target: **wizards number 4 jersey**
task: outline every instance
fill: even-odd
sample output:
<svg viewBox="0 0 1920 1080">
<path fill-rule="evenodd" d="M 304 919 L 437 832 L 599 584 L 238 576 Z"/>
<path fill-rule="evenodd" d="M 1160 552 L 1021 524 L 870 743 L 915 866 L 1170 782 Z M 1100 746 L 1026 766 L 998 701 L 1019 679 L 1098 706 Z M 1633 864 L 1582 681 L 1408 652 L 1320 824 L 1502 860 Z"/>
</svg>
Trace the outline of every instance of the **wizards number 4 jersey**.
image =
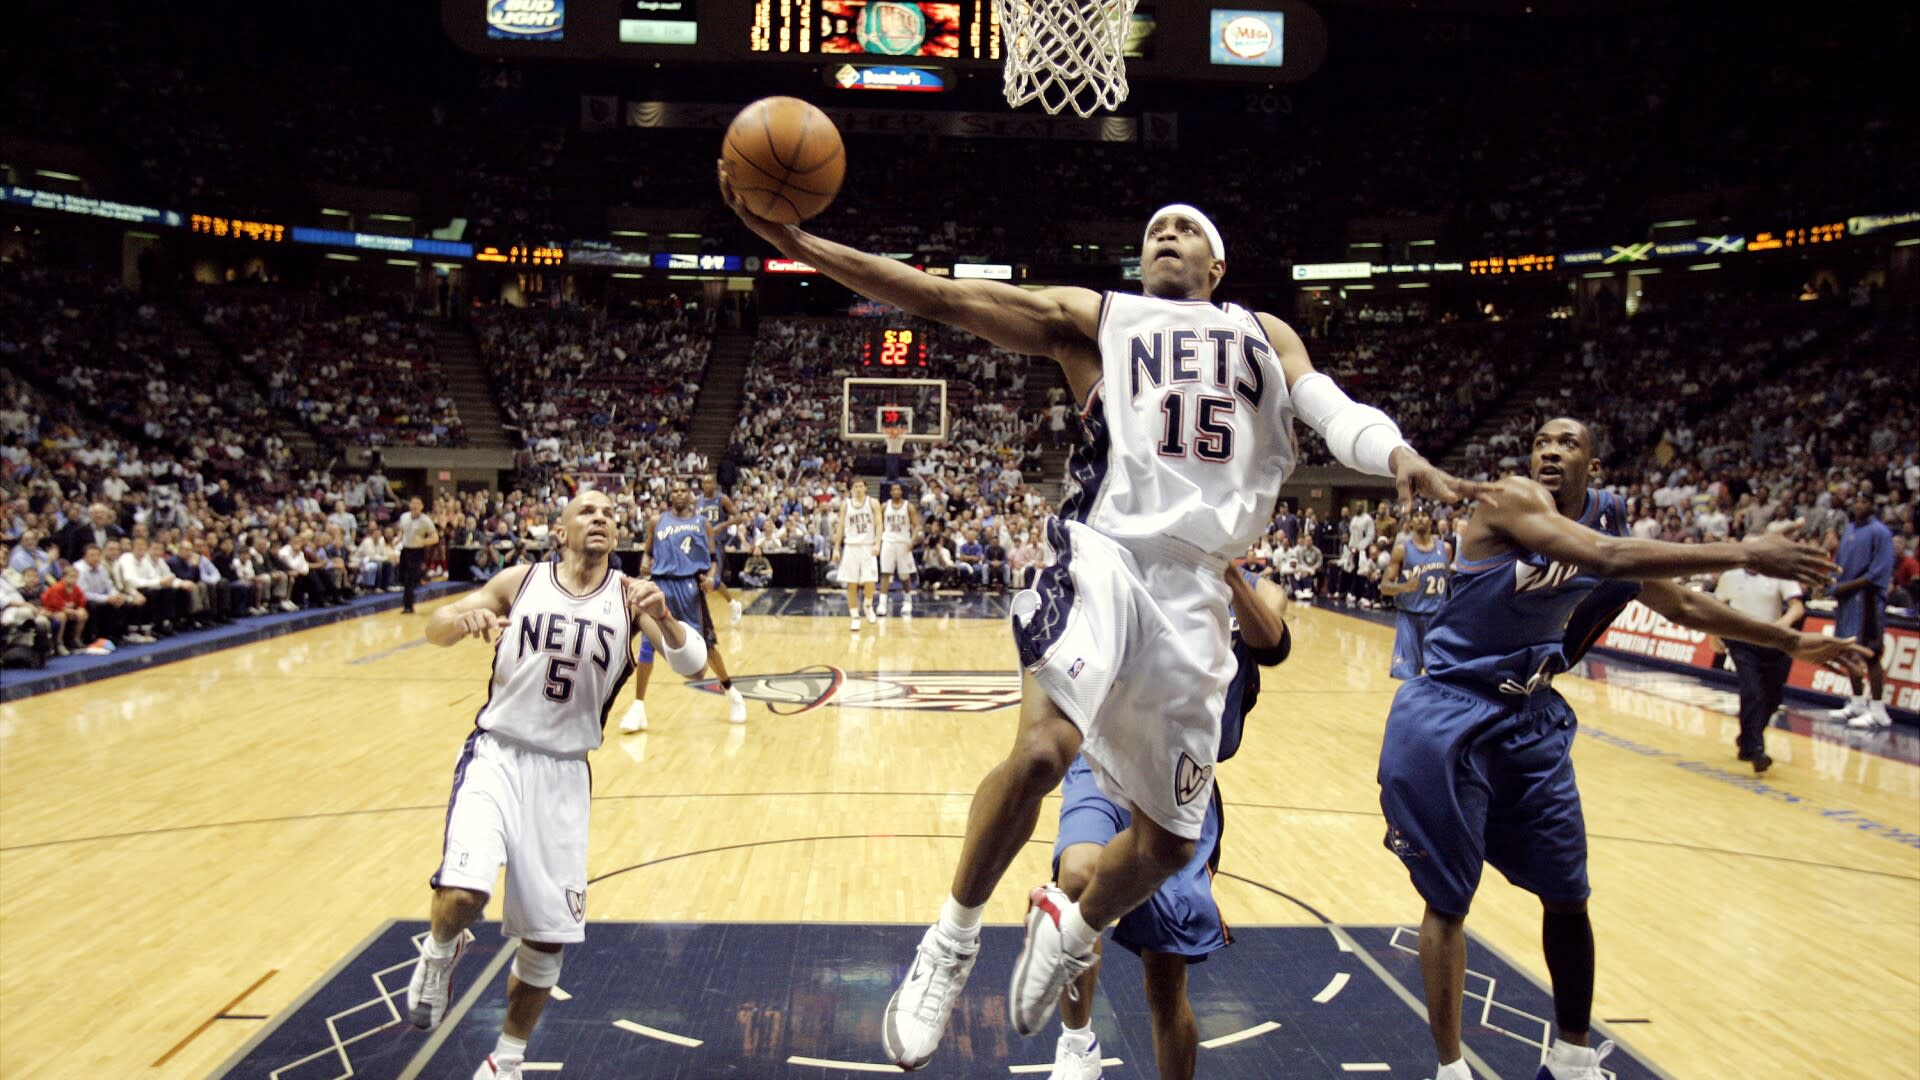
<svg viewBox="0 0 1920 1080">
<path fill-rule="evenodd" d="M 623 573 L 610 569 L 597 589 L 577 597 L 558 582 L 558 563 L 542 562 L 531 567 L 508 612 L 509 624 L 497 640 L 487 700 L 475 718 L 478 728 L 558 756 L 578 756 L 599 746 L 607 712 L 632 670 L 631 624 L 620 583 Z"/>
<path fill-rule="evenodd" d="M 656 577 L 678 577 L 698 575 L 707 571 L 712 563 L 707 544 L 707 519 L 697 512 L 689 517 L 664 512 L 658 518 L 654 529 L 651 572 Z"/>
<path fill-rule="evenodd" d="M 1437 613 L 1425 640 L 1427 675 L 1445 681 L 1471 684 L 1488 691 L 1525 696 L 1578 659 L 1639 589 L 1638 583 L 1609 581 L 1577 567 L 1552 561 L 1534 552 L 1513 551 L 1479 561 L 1459 560 L 1450 583 L 1451 594 Z M 1579 523 L 1612 537 L 1629 535 L 1624 502 L 1616 493 L 1591 491 Z"/>
<path fill-rule="evenodd" d="M 1231 305 L 1111 293 L 1104 297 L 1097 338 L 1104 375 L 1084 410 L 1088 440 L 1073 453 L 1068 473 L 1076 488 L 1062 504 L 1062 515 L 1119 540 L 1173 537 L 1215 556 L 1242 555 L 1268 525 L 1281 486 L 1294 467 L 1293 408 L 1279 357 L 1253 312 Z"/>
</svg>

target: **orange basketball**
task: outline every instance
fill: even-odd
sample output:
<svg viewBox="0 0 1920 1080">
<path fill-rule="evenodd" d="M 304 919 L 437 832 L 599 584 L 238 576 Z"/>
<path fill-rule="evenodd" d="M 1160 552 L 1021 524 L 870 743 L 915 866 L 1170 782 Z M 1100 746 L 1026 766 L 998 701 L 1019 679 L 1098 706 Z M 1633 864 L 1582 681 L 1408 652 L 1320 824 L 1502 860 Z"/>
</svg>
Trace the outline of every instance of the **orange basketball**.
<svg viewBox="0 0 1920 1080">
<path fill-rule="evenodd" d="M 754 215 L 789 225 L 812 218 L 830 205 L 842 183 L 846 164 L 841 136 L 829 118 L 818 108 L 798 98 L 778 96 L 761 99 L 747 106 L 733 120 L 724 136 L 723 155 L 731 170 L 733 185 Z"/>
</svg>

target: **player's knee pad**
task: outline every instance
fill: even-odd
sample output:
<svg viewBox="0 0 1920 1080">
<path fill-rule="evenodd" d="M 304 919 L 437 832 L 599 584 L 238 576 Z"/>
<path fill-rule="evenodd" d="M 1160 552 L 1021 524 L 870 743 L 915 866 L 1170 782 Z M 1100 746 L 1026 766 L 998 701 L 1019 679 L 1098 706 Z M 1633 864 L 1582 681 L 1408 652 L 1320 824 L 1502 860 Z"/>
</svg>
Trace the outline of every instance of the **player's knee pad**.
<svg viewBox="0 0 1920 1080">
<path fill-rule="evenodd" d="M 562 966 L 562 950 L 544 951 L 536 948 L 524 941 L 520 941 L 511 968 L 511 973 L 525 985 L 546 989 L 556 985 Z"/>
</svg>

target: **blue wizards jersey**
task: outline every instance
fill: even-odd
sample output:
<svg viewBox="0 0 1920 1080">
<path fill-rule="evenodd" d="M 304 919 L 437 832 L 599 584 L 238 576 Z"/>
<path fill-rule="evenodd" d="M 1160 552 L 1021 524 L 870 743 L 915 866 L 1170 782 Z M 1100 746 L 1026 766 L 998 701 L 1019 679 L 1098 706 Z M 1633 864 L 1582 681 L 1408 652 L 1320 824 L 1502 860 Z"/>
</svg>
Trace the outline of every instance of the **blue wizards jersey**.
<svg viewBox="0 0 1920 1080">
<path fill-rule="evenodd" d="M 706 536 L 707 520 L 697 513 L 685 517 L 669 513 L 661 514 L 655 526 L 652 543 L 652 575 L 664 577 L 691 576 L 703 573 L 711 567 L 711 559 Z"/>
<path fill-rule="evenodd" d="M 726 516 L 722 501 L 723 497 L 717 494 L 711 497 L 701 496 L 697 502 L 697 513 L 711 525 L 717 528 Z"/>
<path fill-rule="evenodd" d="M 1585 650 L 1639 588 L 1637 583 L 1611 582 L 1575 566 L 1554 562 L 1534 552 L 1514 551 L 1483 560 L 1458 562 L 1450 584 L 1450 594 L 1435 616 L 1425 640 L 1427 674 L 1442 681 L 1468 684 L 1485 691 L 1527 695 L 1538 685 L 1537 679 L 1564 671 Z M 1628 535 L 1624 501 L 1613 493 L 1590 491 L 1579 523 L 1609 536 Z"/>
<path fill-rule="evenodd" d="M 1450 568 L 1448 548 L 1437 536 L 1432 538 L 1433 548 L 1423 552 L 1409 533 L 1404 533 L 1399 541 L 1403 548 L 1402 569 L 1403 578 L 1412 582 L 1416 587 L 1396 596 L 1398 609 L 1407 613 L 1431 615 L 1439 610 L 1447 595 Z"/>
</svg>

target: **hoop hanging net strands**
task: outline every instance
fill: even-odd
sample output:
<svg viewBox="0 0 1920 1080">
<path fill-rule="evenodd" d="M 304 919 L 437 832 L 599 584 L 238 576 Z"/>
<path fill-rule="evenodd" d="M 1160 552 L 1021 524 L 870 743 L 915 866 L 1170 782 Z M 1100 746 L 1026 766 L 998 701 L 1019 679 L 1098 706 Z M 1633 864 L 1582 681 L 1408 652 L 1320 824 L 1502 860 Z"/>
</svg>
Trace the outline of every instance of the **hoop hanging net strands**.
<svg viewBox="0 0 1920 1080">
<path fill-rule="evenodd" d="M 1006 52 L 1003 71 L 1004 95 L 1011 108 L 1037 99 L 1048 113 L 1057 114 L 1070 107 L 1081 117 L 1089 117 L 1096 111 L 1116 109 L 1129 96 L 1123 52 L 1137 0 L 997 0 Z"/>
</svg>

